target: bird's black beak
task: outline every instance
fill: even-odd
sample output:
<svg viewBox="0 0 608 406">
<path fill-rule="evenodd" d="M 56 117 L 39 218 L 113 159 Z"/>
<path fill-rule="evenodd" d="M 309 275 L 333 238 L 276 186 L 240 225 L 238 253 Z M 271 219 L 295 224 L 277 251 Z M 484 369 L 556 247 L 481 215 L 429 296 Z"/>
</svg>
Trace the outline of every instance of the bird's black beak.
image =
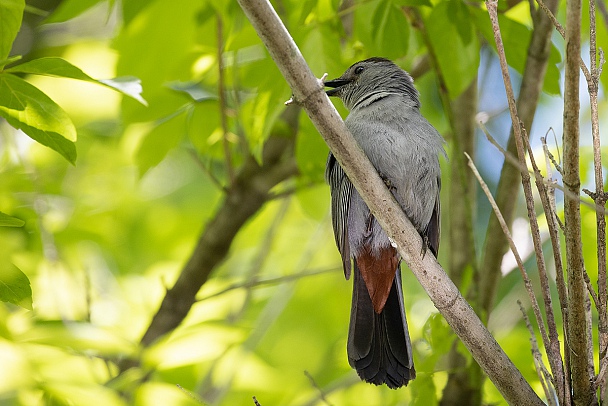
<svg viewBox="0 0 608 406">
<path fill-rule="evenodd" d="M 331 87 L 332 89 L 326 91 L 327 96 L 337 96 L 338 92 L 339 92 L 341 87 L 349 83 L 351 81 L 344 79 L 336 79 L 324 82 L 324 86 L 327 87 Z"/>
</svg>

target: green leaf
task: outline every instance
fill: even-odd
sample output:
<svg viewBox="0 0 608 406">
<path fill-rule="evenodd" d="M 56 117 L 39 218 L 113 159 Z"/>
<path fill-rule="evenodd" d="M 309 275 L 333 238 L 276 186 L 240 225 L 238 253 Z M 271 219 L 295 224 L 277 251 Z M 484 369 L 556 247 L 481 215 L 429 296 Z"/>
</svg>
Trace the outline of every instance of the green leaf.
<svg viewBox="0 0 608 406">
<path fill-rule="evenodd" d="M 13 264 L 3 262 L 0 266 L 0 300 L 4 302 L 9 302 L 32 311 L 32 293 L 29 280 L 26 275 Z"/>
<path fill-rule="evenodd" d="M 74 142 L 77 136 L 75 127 L 66 112 L 44 93 L 24 80 L 11 74 L 0 73 L 0 116 L 4 117 L 10 125 L 21 130 L 33 139 L 59 153 L 71 163 L 75 163 L 77 154 Z"/>
<path fill-rule="evenodd" d="M 454 2 L 442 2 L 435 7 L 426 21 L 429 38 L 436 56 L 439 67 L 444 79 L 451 99 L 456 98 L 468 87 L 477 74 L 479 63 L 479 44 L 472 25 L 467 7 L 459 1 Z"/>
<path fill-rule="evenodd" d="M 6 70 L 8 72 L 15 72 L 33 74 L 56 77 L 70 78 L 98 84 L 111 88 L 138 101 L 145 106 L 148 103 L 141 97 L 142 89 L 140 79 L 133 77 L 120 77 L 112 79 L 106 79 L 98 80 L 91 77 L 85 73 L 79 68 L 73 65 L 64 59 L 56 57 L 45 57 L 23 63 Z"/>
<path fill-rule="evenodd" d="M 18 218 L 10 216 L 2 212 L 0 212 L 0 226 L 7 227 L 22 227 L 25 223 L 24 221 Z"/>
<path fill-rule="evenodd" d="M 202 102 L 208 100 L 217 100 L 219 96 L 204 89 L 201 82 L 193 82 L 189 81 L 187 82 L 175 81 L 177 82 L 172 82 L 167 85 L 170 88 L 179 92 L 182 92 L 188 95 L 193 101 L 198 102 Z"/>
<path fill-rule="evenodd" d="M 372 36 L 373 41 L 380 47 L 384 49 L 383 56 L 393 60 L 404 56 L 407 52 L 409 37 L 409 24 L 401 10 L 391 0 L 384 0 L 379 4 L 374 13 L 372 20 L 373 29 Z M 390 46 L 381 46 L 384 44 L 390 44 Z"/>
<path fill-rule="evenodd" d="M 123 21 L 126 27 L 140 12 L 142 10 L 151 3 L 149 0 L 130 0 L 121 2 L 122 6 L 122 11 Z"/>
<path fill-rule="evenodd" d="M 0 0 L 0 61 L 4 61 L 9 55 L 13 43 L 21 25 L 25 4 L 25 0 Z"/>
<path fill-rule="evenodd" d="M 152 129 L 143 139 L 136 153 L 136 161 L 142 175 L 152 167 L 160 163 L 171 149 L 178 145 L 186 132 L 186 116 L 184 109 L 180 109 L 170 116 L 163 119 L 158 123 Z"/>
<path fill-rule="evenodd" d="M 57 8 L 50 16 L 45 22 L 48 23 L 55 23 L 64 22 L 78 16 L 95 5 L 102 0 L 66 0 L 61 2 Z"/>
</svg>

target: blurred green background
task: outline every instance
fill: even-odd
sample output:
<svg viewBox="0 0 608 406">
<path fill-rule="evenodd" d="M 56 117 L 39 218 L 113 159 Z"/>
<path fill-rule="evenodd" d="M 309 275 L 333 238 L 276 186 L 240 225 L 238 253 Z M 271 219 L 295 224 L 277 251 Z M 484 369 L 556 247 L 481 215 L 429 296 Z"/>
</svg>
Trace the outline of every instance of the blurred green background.
<svg viewBox="0 0 608 406">
<path fill-rule="evenodd" d="M 228 254 L 201 289 L 187 318 L 174 332 L 144 349 L 138 344 L 164 296 L 190 256 L 202 231 L 224 202 L 224 188 L 250 155 L 261 162 L 262 150 L 291 92 L 236 2 L 223 0 L 85 0 L 28 1 L 12 52 L 26 60 L 50 56 L 63 58 L 98 80 L 130 75 L 140 79 L 147 106 L 97 84 L 47 76 L 23 76 L 65 110 L 78 130 L 76 165 L 0 120 L 0 211 L 25 221 L 22 227 L 0 227 L 0 266 L 7 270 L 19 269 L 31 280 L 32 310 L 9 303 L 0 304 L 0 405 L 252 405 L 254 395 L 262 405 L 436 405 L 447 379 L 446 355 L 452 347 L 453 334 L 410 272 L 403 271 L 406 310 L 414 347 L 417 377 L 407 388 L 396 391 L 361 383 L 346 361 L 346 346 L 352 282 L 344 280 L 329 217 L 329 191 L 322 178 L 328 149 L 308 119 L 302 112 L 293 152 L 299 172 L 271 190 L 276 194 L 239 231 Z M 510 130 L 504 96 L 483 5 L 450 0 L 359 0 L 345 3 L 335 0 L 277 0 L 274 4 L 315 74 L 337 77 L 353 62 L 372 56 L 387 56 L 411 71 L 429 51 L 419 32 L 411 26 L 401 7 L 413 7 L 420 12 L 437 47 L 451 98 L 458 96 L 478 74 L 480 114 L 486 114 L 488 129 L 504 144 Z M 517 309 L 516 298 L 526 301 L 520 275 L 507 264 L 489 325 L 492 333 L 535 389 L 541 390 L 530 353 L 528 333 Z M 560 57 L 562 42 L 557 38 L 532 136 L 533 147 L 551 126 L 561 139 Z M 510 60 L 516 82 L 524 63 L 531 25 L 528 2 L 501 4 Z M 452 144 L 433 69 L 422 70 L 415 83 L 421 94 L 423 113 Z M 502 156 L 478 133 L 476 162 L 493 189 L 502 163 Z M 490 213 L 485 197 L 478 193 L 474 225 L 477 246 L 481 247 Z M 584 207 L 583 222 L 588 269 L 593 272 L 595 215 Z M 451 176 L 450 162 L 443 160 L 443 231 L 447 235 L 450 206 L 447 199 Z M 583 184 L 592 182 L 590 136 L 583 135 Z M 484 384 L 484 404 L 505 404 L 490 382 Z M 127 359 L 140 360 L 140 366 L 119 375 L 118 362 Z M 513 231 L 526 253 L 527 221 Z M 225 107 L 220 102 L 218 55 L 222 57 Z M 451 249 L 445 236 L 438 261 L 443 262 Z M 599 36 L 608 44 L 605 26 L 598 28 Z M 468 364 L 472 362 L 465 348 L 458 345 Z M 534 278 L 535 261 L 526 262 Z M 601 103 L 603 121 L 607 111 L 605 99 Z M 231 164 L 227 164 L 225 149 L 231 150 Z M 335 103 L 345 117 L 343 105 Z"/>
</svg>

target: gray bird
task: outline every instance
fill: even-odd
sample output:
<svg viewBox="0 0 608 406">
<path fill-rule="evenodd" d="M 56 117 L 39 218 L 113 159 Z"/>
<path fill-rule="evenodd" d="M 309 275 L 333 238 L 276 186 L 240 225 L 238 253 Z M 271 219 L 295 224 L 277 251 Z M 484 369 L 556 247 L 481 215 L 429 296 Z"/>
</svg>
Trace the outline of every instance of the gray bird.
<svg viewBox="0 0 608 406">
<path fill-rule="evenodd" d="M 423 239 L 423 255 L 429 249 L 437 257 L 440 233 L 440 190 L 441 184 L 439 154 L 445 154 L 443 138 L 421 114 L 418 93 L 409 74 L 387 59 L 375 57 L 355 63 L 339 78 L 324 83 L 333 89 L 327 91 L 327 95 L 339 97 L 350 112 L 345 121 L 348 128 Z M 363 380 L 378 385 L 384 384 L 393 389 L 406 385 L 415 377 L 412 349 L 404 309 L 399 264 L 401 259 L 397 251 L 330 151 L 325 176 L 330 186 L 332 219 L 336 243 L 342 258 L 345 277 L 349 279 L 351 272 L 351 257 L 355 260 L 352 304 L 347 349 L 349 363 Z"/>
</svg>

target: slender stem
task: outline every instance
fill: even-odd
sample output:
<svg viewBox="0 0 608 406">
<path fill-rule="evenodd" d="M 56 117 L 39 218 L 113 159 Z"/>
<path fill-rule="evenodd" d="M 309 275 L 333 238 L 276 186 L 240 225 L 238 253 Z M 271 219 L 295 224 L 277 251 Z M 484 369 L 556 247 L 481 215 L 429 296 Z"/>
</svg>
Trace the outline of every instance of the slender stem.
<svg viewBox="0 0 608 406">
<path fill-rule="evenodd" d="M 552 378 L 549 372 L 546 368 L 543 361 L 533 328 L 522 304 L 519 300 L 517 302 L 527 327 L 530 334 L 530 339 L 531 347 L 535 362 L 536 371 L 550 406 L 557 406 L 560 404 L 556 404 L 554 393 L 552 393 L 549 387 L 549 382 L 551 384 Z"/>
<path fill-rule="evenodd" d="M 589 372 L 587 322 L 585 304 L 587 292 L 584 280 L 584 264 L 582 252 L 581 217 L 579 200 L 565 194 L 564 201 L 565 235 L 569 298 L 568 303 L 569 320 L 568 325 L 568 341 L 570 353 L 573 400 L 574 405 L 591 405 L 598 402 L 594 399 Z M 580 160 L 579 143 L 580 137 L 579 118 L 580 112 L 579 85 L 581 45 L 581 0 L 568 0 L 566 16 L 566 47 L 565 70 L 563 148 L 564 146 L 563 184 L 572 194 L 580 195 Z"/>
<path fill-rule="evenodd" d="M 225 82 L 223 53 L 224 51 L 223 26 L 223 20 L 221 14 L 218 13 L 216 17 L 217 33 L 217 45 L 218 77 L 218 95 L 220 111 L 220 117 L 223 136 L 223 144 L 225 163 L 230 184 L 234 183 L 235 175 L 232 160 L 230 145 L 228 137 L 229 133 L 227 119 L 227 110 Z"/>
<path fill-rule="evenodd" d="M 608 302 L 606 236 L 606 221 L 604 211 L 608 195 L 604 190 L 604 184 L 601 151 L 601 143 L 599 127 L 598 106 L 598 91 L 604 53 L 600 53 L 600 65 L 597 64 L 596 30 L 595 1 L 591 0 L 589 9 L 590 27 L 590 59 L 591 81 L 587 82 L 589 92 L 591 113 L 591 122 L 593 145 L 595 192 L 592 197 L 596 205 L 596 240 L 598 267 L 598 293 L 595 301 L 598 314 L 598 332 L 599 362 L 600 370 L 608 367 L 608 322 Z M 604 397 L 607 390 L 606 380 L 602 379 L 599 383 L 600 397 Z"/>
<path fill-rule="evenodd" d="M 538 302 L 536 298 L 532 284 L 512 237 L 509 228 L 502 215 L 487 185 L 479 173 L 470 156 L 464 153 L 468 160 L 468 165 L 477 179 L 491 206 L 498 220 L 502 230 L 508 242 L 522 276 L 527 293 L 531 303 L 537 324 L 541 333 L 542 338 L 545 343 L 549 341 L 547 334 L 542 318 L 542 316 Z"/>
<path fill-rule="evenodd" d="M 562 26 L 554 15 L 551 11 L 545 4 L 542 0 L 536 0 L 539 5 L 549 18 L 554 25 L 560 35 L 565 39 L 567 34 L 566 29 Z M 588 81 L 590 81 L 591 75 L 589 70 L 582 59 L 579 52 L 578 58 L 578 62 L 581 70 Z"/>
</svg>

